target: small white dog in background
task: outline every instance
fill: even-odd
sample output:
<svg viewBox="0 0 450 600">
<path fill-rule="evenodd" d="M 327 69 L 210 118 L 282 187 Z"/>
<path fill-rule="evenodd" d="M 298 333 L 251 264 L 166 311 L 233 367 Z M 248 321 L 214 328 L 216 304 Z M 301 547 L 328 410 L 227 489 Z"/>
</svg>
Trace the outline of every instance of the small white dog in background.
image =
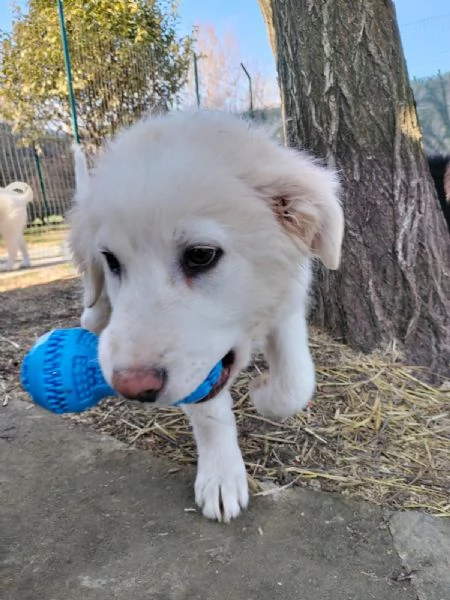
<svg viewBox="0 0 450 600">
<path fill-rule="evenodd" d="M 18 251 L 22 253 L 24 267 L 30 267 L 30 261 L 27 246 L 23 234 L 27 221 L 27 204 L 33 201 L 33 193 L 32 189 L 28 184 L 21 182 L 13 182 L 4 188 L 0 186 L 0 233 L 3 237 L 8 253 L 8 258 L 6 266 L 6 270 L 12 270 L 15 263 Z"/>
<path fill-rule="evenodd" d="M 287 417 L 305 408 L 315 389 L 314 367 L 308 346 L 306 321 L 312 256 L 318 256 L 330 270 L 339 266 L 344 224 L 336 175 L 303 153 L 277 145 L 266 131 L 229 114 L 201 111 L 197 113 L 179 113 L 143 120 L 117 136 L 102 154 L 90 176 L 80 148 L 75 155 L 77 187 L 76 204 L 72 214 L 71 248 L 84 280 L 84 308 L 82 325 L 100 334 L 100 363 L 106 378 L 122 397 L 156 406 L 167 406 L 193 392 L 221 358 L 224 366 L 222 375 L 207 401 L 183 407 L 191 421 L 199 454 L 195 491 L 196 501 L 206 517 L 226 522 L 238 515 L 248 504 L 248 487 L 244 463 L 240 452 L 229 387 L 239 371 L 248 365 L 253 348 L 262 347 L 269 365 L 269 374 L 258 380 L 250 396 L 258 411 L 273 417 Z"/>
</svg>

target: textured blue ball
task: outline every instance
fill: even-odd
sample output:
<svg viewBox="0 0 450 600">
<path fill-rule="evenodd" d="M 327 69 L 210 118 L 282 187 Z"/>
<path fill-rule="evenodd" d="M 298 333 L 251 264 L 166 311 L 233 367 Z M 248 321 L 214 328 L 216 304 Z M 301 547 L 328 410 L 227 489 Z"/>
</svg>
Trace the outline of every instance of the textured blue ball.
<svg viewBox="0 0 450 600">
<path fill-rule="evenodd" d="M 102 399 L 107 396 L 115 395 L 115 391 L 107 384 L 102 374 L 98 360 L 98 339 L 96 335 L 86 330 L 80 328 L 54 330 L 42 336 L 24 358 L 21 375 L 23 386 L 37 404 L 56 413 L 81 412 L 96 405 Z"/>
<path fill-rule="evenodd" d="M 98 404 L 104 397 L 117 395 L 115 390 L 108 385 L 103 376 L 98 359 L 98 337 L 93 333 L 81 328 L 54 330 L 42 336 L 24 358 L 21 371 L 22 385 L 37 404 L 56 413 L 82 412 Z M 174 403 L 175 406 L 194 403 L 206 397 L 220 377 L 223 363 L 219 362 L 212 370 L 202 384 L 187 397 Z"/>
</svg>

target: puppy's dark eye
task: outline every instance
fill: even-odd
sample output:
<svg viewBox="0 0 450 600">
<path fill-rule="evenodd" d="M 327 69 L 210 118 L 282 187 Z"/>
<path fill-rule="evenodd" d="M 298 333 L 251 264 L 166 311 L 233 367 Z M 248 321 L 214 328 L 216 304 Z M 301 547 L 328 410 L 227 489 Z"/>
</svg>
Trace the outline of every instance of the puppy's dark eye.
<svg viewBox="0 0 450 600">
<path fill-rule="evenodd" d="M 182 259 L 182 267 L 187 276 L 191 277 L 211 269 L 217 264 L 223 254 L 223 250 L 219 248 L 205 245 L 201 245 L 197 246 L 193 246 L 189 247 L 184 251 Z"/>
<path fill-rule="evenodd" d="M 106 260 L 109 269 L 112 274 L 119 277 L 121 274 L 121 267 L 120 263 L 117 258 L 114 254 L 108 251 L 103 251 L 102 253 Z"/>
</svg>

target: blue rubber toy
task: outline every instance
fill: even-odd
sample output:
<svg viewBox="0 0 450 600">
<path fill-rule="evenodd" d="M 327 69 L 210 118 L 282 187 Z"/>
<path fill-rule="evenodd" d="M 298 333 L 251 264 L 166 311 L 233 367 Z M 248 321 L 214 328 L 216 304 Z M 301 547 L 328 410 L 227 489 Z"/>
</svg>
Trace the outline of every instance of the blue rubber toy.
<svg viewBox="0 0 450 600">
<path fill-rule="evenodd" d="M 23 387 L 37 404 L 55 413 L 81 412 L 98 404 L 104 397 L 117 395 L 115 390 L 108 385 L 103 376 L 98 359 L 98 337 L 93 333 L 81 328 L 53 330 L 39 338 L 33 347 L 26 355 L 22 363 L 21 378 Z M 174 406 L 194 403 L 205 398 L 210 392 L 219 379 L 222 371 L 221 360 L 212 370 L 202 384 L 187 397 L 174 403 Z"/>
</svg>

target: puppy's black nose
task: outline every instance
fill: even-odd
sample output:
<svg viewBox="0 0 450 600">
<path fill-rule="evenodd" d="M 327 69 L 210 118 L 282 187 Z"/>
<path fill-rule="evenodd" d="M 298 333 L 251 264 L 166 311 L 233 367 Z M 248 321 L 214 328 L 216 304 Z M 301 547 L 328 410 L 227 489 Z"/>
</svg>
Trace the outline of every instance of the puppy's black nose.
<svg viewBox="0 0 450 600">
<path fill-rule="evenodd" d="M 140 368 L 135 368 L 116 370 L 113 372 L 112 385 L 117 392 L 128 399 L 151 403 L 155 402 L 165 385 L 167 378 L 167 371 L 162 368 Z"/>
</svg>

